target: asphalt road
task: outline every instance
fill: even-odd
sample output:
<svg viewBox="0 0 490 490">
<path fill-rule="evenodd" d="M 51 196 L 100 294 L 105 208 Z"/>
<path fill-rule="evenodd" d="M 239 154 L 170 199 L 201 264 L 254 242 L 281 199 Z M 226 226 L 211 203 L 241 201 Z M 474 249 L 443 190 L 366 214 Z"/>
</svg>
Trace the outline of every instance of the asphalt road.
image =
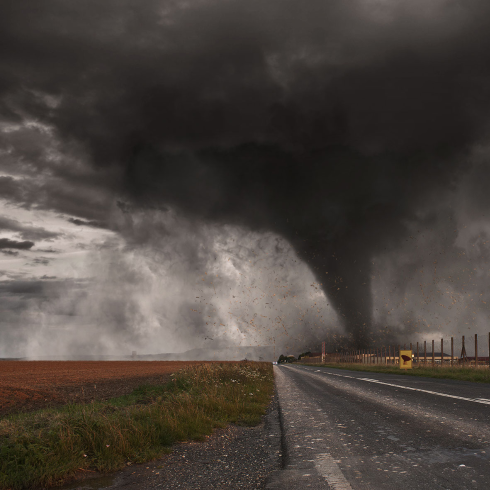
<svg viewBox="0 0 490 490">
<path fill-rule="evenodd" d="M 361 489 L 490 489 L 490 385 L 455 381 L 330 369 L 305 366 L 275 365 L 276 384 L 282 416 L 284 468 L 274 474 L 266 488 L 271 489 L 317 488 L 338 490 Z"/>
</svg>

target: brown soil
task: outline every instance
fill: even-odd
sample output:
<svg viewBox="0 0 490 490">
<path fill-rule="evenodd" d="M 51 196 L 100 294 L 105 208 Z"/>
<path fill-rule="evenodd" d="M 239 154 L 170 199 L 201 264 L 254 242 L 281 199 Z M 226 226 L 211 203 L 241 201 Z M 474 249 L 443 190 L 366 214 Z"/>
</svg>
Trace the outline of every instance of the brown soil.
<svg viewBox="0 0 490 490">
<path fill-rule="evenodd" d="M 0 417 L 13 413 L 36 410 L 40 408 L 57 406 L 73 402 L 89 403 L 93 400 L 103 400 L 129 393 L 138 386 L 145 384 L 162 384 L 170 380 L 170 374 L 190 365 L 203 364 L 203 361 L 0 361 Z"/>
</svg>

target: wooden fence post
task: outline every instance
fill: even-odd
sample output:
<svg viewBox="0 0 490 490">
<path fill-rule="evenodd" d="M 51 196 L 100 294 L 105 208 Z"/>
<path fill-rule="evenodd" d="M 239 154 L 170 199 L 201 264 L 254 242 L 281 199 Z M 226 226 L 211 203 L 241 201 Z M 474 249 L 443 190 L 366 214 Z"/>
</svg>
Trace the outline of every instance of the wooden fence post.
<svg viewBox="0 0 490 490">
<path fill-rule="evenodd" d="M 391 351 L 391 344 L 386 347 L 379 347 L 367 349 L 363 349 L 345 350 L 336 354 L 337 362 L 383 365 L 393 364 L 394 365 L 398 364 L 397 353 L 397 346 L 393 346 L 393 358 Z M 460 361 L 464 368 L 468 360 L 466 355 L 465 342 L 465 337 L 463 334 L 462 339 L 462 349 Z M 475 346 L 475 367 L 479 368 L 478 338 L 478 334 L 474 334 Z M 455 362 L 454 349 L 454 338 L 452 335 L 451 340 L 451 350 L 450 365 L 453 366 Z M 444 346 L 444 338 L 441 338 L 441 349 L 440 358 L 441 366 L 443 366 L 445 361 Z M 425 367 L 427 364 L 427 341 L 424 341 L 423 363 Z M 416 360 L 419 365 L 421 356 L 419 342 L 416 342 Z M 435 367 L 435 341 L 432 339 L 432 367 Z M 488 337 L 488 364 L 490 368 L 490 331 Z M 401 343 L 398 346 L 398 356 L 400 355 Z M 410 349 L 413 353 L 413 343 L 410 343 Z M 471 367 L 471 360 L 469 364 Z"/>
<path fill-rule="evenodd" d="M 451 367 L 453 366 L 454 352 L 454 340 L 452 336 L 451 338 Z"/>
<path fill-rule="evenodd" d="M 479 367 L 478 366 L 478 338 L 476 333 L 475 335 L 475 368 Z"/>
<path fill-rule="evenodd" d="M 466 356 L 465 343 L 465 337 L 463 334 L 462 339 L 462 351 L 461 355 L 462 359 L 462 364 L 464 368 L 465 365 Z"/>
</svg>

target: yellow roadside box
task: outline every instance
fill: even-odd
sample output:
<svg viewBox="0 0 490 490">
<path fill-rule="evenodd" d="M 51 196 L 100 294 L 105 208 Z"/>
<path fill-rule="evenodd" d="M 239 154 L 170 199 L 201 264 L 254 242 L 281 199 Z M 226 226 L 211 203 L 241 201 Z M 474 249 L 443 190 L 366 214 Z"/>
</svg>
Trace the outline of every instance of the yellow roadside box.
<svg viewBox="0 0 490 490">
<path fill-rule="evenodd" d="M 399 363 L 400 369 L 412 369 L 412 350 L 400 350 L 399 353 Z"/>
</svg>

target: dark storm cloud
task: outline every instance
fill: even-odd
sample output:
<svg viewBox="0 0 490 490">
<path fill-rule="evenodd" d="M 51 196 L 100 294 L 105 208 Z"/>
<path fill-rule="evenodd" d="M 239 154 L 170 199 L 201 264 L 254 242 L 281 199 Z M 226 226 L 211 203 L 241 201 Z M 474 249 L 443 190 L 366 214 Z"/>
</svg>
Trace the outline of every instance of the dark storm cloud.
<svg viewBox="0 0 490 490">
<path fill-rule="evenodd" d="M 6 175 L 0 177 L 0 196 L 11 204 L 28 209 L 52 210 L 63 214 L 74 215 L 89 221 L 100 221 L 106 218 L 111 206 L 112 192 L 119 187 L 120 178 L 117 171 L 112 168 L 96 168 L 86 165 L 86 151 L 80 145 L 60 138 L 52 126 L 41 123 L 33 123 L 28 118 L 19 124 L 12 125 L 0 117 L 0 150 L 2 154 L 1 169 Z"/>
<path fill-rule="evenodd" d="M 96 221 L 87 221 L 76 218 L 69 218 L 68 220 L 69 222 L 78 226 L 87 226 L 99 228 L 104 227 L 104 224 L 100 222 Z"/>
<path fill-rule="evenodd" d="M 1 103 L 7 120 L 18 123 L 26 113 L 55 129 L 60 140 L 83 146 L 98 167 L 118 168 L 124 190 L 138 207 L 172 205 L 183 213 L 213 222 L 241 224 L 252 229 L 273 230 L 288 239 L 302 258 L 307 261 L 357 343 L 361 345 L 372 322 L 371 269 L 373 256 L 397 246 L 406 236 L 408 221 L 419 221 L 420 203 L 453 189 L 468 167 L 468 150 L 487 136 L 490 101 L 490 5 L 483 1 L 412 2 L 228 1 L 186 3 L 146 1 L 64 2 L 52 0 L 27 8 L 19 1 L 0 11 Z M 91 221 L 105 217 L 85 215 L 70 199 L 71 188 L 48 193 L 50 205 Z M 25 194 L 20 185 L 2 176 L 0 185 L 13 200 Z M 468 194 L 474 209 L 481 210 L 481 198 Z"/>
<path fill-rule="evenodd" d="M 19 201 L 23 199 L 23 194 L 22 190 L 14 178 L 4 176 L 0 176 L 0 194 L 2 198 L 15 201 Z"/>
<path fill-rule="evenodd" d="M 44 276 L 39 279 L 12 279 L 0 281 L 0 309 L 3 305 L 3 302 L 13 298 L 20 302 L 33 299 L 40 301 L 52 298 L 56 298 L 61 296 L 64 290 L 70 290 L 79 291 L 83 285 L 82 281 L 67 279 L 59 279 L 55 281 L 55 277 Z M 50 278 L 50 282 L 45 280 Z"/>
<path fill-rule="evenodd" d="M 19 252 L 10 250 L 2 250 L 2 253 L 6 255 L 17 256 L 18 256 Z"/>
<path fill-rule="evenodd" d="M 44 257 L 40 257 L 33 259 L 32 264 L 35 265 L 48 265 L 50 261 L 50 260 Z"/>
<path fill-rule="evenodd" d="M 8 218 L 4 216 L 0 216 L 0 230 L 6 230 L 13 231 L 18 233 L 22 239 L 27 240 L 51 240 L 59 237 L 63 234 L 49 231 L 41 227 L 36 227 L 23 225 L 16 220 Z"/>
<path fill-rule="evenodd" d="M 31 249 L 34 245 L 34 242 L 28 241 L 20 241 L 12 240 L 4 238 L 0 238 L 0 249 L 16 249 L 27 250 Z"/>
<path fill-rule="evenodd" d="M 43 292 L 43 286 L 42 282 L 33 280 L 31 281 L 19 281 L 10 280 L 6 281 L 0 281 L 0 295 L 8 294 L 21 295 L 38 295 Z"/>
<path fill-rule="evenodd" d="M 154 1 L 99 2 L 87 1 L 68 4 L 51 0 L 26 11 L 21 1 L 2 13 L 3 102 L 14 110 L 20 106 L 54 124 L 66 136 L 87 143 L 99 164 L 122 160 L 137 145 L 152 143 L 185 146 L 232 145 L 250 141 L 266 141 L 302 149 L 322 148 L 327 144 L 345 143 L 383 149 L 431 149 L 468 143 L 483 127 L 489 102 L 486 84 L 489 34 L 484 19 L 490 7 L 484 2 L 468 2 L 456 8 L 452 2 L 440 3 L 431 16 L 417 15 L 417 7 L 403 1 L 404 9 L 392 7 L 392 21 L 380 23 L 361 2 L 287 2 L 199 2 L 182 9 L 177 2 L 164 5 Z M 59 98 L 57 104 L 50 103 L 49 96 Z"/>
<path fill-rule="evenodd" d="M 106 179 L 103 171 L 98 171 L 89 178 L 81 179 L 79 175 L 71 175 L 67 172 L 55 178 L 45 179 L 39 176 L 37 171 L 33 172 L 25 171 L 25 178 L 19 179 L 8 177 L 0 177 L 0 197 L 11 203 L 27 209 L 35 209 L 52 210 L 66 214 L 81 216 L 90 221 L 98 221 L 102 223 L 107 216 L 111 201 L 112 193 L 111 184 L 101 185 Z M 87 174 L 93 174 L 92 169 L 87 169 Z"/>
<path fill-rule="evenodd" d="M 57 254 L 61 253 L 61 251 L 56 249 L 48 248 L 50 249 L 36 249 L 37 252 L 44 253 L 48 253 Z"/>
</svg>

